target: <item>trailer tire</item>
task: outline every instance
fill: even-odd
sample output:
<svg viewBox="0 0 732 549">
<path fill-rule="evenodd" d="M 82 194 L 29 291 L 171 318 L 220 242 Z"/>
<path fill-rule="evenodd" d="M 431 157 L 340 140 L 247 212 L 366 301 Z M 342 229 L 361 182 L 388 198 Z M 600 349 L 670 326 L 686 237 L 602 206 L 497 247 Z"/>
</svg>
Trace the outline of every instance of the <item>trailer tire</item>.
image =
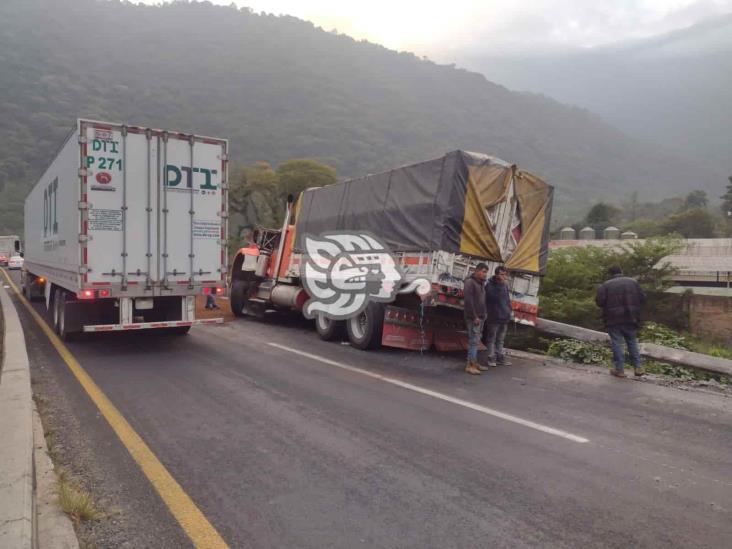
<svg viewBox="0 0 732 549">
<path fill-rule="evenodd" d="M 246 305 L 248 288 L 249 288 L 249 282 L 242 280 L 234 280 L 232 283 L 230 293 L 230 305 L 232 313 L 237 317 L 241 317 L 245 316 L 244 309 Z"/>
<path fill-rule="evenodd" d="M 60 304 L 62 291 L 57 287 L 53 287 L 51 308 L 52 324 L 53 330 L 57 335 L 59 330 Z"/>
<path fill-rule="evenodd" d="M 22 283 L 23 281 L 22 288 L 24 297 L 30 302 L 32 300 L 32 296 L 31 283 L 29 283 L 29 279 L 33 276 L 29 273 L 25 271 L 22 275 Z"/>
<path fill-rule="evenodd" d="M 346 325 L 345 321 L 336 321 L 328 318 L 321 314 L 316 315 L 315 322 L 316 330 L 321 339 L 325 341 L 330 341 L 343 340 L 346 332 Z"/>
<path fill-rule="evenodd" d="M 357 316 L 350 318 L 346 321 L 346 328 L 349 340 L 352 346 L 361 350 L 374 349 L 380 347 L 382 337 L 385 311 L 383 304 L 373 302 L 368 304 L 365 310 Z"/>
<path fill-rule="evenodd" d="M 71 341 L 75 333 L 68 330 L 69 321 L 68 317 L 70 313 L 66 307 L 67 293 L 63 290 L 57 288 L 56 290 L 54 302 L 54 307 L 56 318 L 55 330 L 61 340 L 66 341 Z"/>
</svg>

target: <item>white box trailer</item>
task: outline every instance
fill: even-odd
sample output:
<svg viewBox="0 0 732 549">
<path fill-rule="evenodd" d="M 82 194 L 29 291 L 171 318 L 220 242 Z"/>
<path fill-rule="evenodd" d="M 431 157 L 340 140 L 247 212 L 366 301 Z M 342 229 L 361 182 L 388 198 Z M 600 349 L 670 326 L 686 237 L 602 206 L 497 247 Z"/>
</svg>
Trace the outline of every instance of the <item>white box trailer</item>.
<svg viewBox="0 0 732 549">
<path fill-rule="evenodd" d="M 78 332 L 166 328 L 185 333 L 192 324 L 222 322 L 222 319 L 195 320 L 195 296 L 205 293 L 224 294 L 227 270 L 227 140 L 115 123 L 80 120 L 25 201 L 25 263 L 22 286 L 28 298 L 44 296 L 56 330 L 62 336 Z"/>
<path fill-rule="evenodd" d="M 7 266 L 9 260 L 11 256 L 22 253 L 20 237 L 16 235 L 4 235 L 0 237 L 0 266 Z"/>
</svg>

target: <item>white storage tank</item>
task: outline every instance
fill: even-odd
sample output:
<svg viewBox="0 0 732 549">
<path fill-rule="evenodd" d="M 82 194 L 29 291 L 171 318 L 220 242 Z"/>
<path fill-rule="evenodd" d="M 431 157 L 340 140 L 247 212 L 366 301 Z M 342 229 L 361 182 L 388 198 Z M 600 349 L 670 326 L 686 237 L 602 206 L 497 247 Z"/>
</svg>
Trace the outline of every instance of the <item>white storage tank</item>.
<svg viewBox="0 0 732 549">
<path fill-rule="evenodd" d="M 576 232 L 574 228 L 570 227 L 565 227 L 560 230 L 559 240 L 575 240 L 576 238 Z"/>
<path fill-rule="evenodd" d="M 595 230 L 591 227 L 588 226 L 580 230 L 579 234 L 579 238 L 582 240 L 593 240 L 597 237 L 596 236 Z"/>
<path fill-rule="evenodd" d="M 603 232 L 603 238 L 606 239 L 619 239 L 621 234 L 621 230 L 613 226 L 609 227 L 605 228 Z"/>
<path fill-rule="evenodd" d="M 620 238 L 623 239 L 637 239 L 638 237 L 637 233 L 630 231 L 626 231 L 621 234 Z"/>
</svg>

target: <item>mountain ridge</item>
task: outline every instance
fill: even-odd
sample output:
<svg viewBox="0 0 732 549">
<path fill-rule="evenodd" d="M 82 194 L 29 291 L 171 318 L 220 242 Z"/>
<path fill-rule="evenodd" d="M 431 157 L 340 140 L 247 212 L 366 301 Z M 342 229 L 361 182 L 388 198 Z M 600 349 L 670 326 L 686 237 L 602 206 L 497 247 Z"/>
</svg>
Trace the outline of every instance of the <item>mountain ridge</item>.
<svg viewBox="0 0 732 549">
<path fill-rule="evenodd" d="M 23 197 L 76 118 L 106 119 L 226 137 L 232 142 L 232 158 L 239 163 L 263 160 L 275 163 L 294 157 L 314 157 L 335 164 L 341 177 L 357 176 L 442 155 L 453 149 L 477 150 L 495 155 L 540 175 L 557 188 L 558 208 L 572 215 L 595 201 L 632 193 L 674 195 L 697 187 L 710 188 L 718 174 L 633 140 L 585 109 L 562 105 L 539 95 L 516 93 L 473 72 L 430 62 L 405 52 L 395 52 L 378 45 L 323 31 L 310 23 L 288 16 L 257 15 L 248 11 L 202 3 L 177 3 L 154 7 L 114 1 L 73 0 L 61 6 L 50 0 L 6 0 L 0 7 L 0 71 L 4 75 L 0 105 L 0 230 L 19 229 Z"/>
</svg>

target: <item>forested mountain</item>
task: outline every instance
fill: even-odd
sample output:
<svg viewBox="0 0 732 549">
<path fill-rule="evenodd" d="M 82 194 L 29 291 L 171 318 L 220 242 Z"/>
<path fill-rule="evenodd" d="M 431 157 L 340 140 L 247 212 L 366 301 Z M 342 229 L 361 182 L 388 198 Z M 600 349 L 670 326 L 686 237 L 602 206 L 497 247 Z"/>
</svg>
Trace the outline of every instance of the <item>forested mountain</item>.
<svg viewBox="0 0 732 549">
<path fill-rule="evenodd" d="M 732 174 L 732 99 L 732 13 L 706 20 L 691 26 L 658 36 L 587 49 L 566 50 L 559 53 L 524 55 L 488 56 L 477 52 L 456 54 L 460 62 L 513 89 L 546 94 L 560 101 L 589 109 L 631 135 L 643 138 L 704 161 L 723 175 Z"/>
<path fill-rule="evenodd" d="M 62 141 L 77 116 L 189 131 L 230 138 L 233 162 L 265 160 L 275 164 L 293 157 L 315 157 L 334 165 L 340 177 L 360 175 L 443 154 L 457 147 L 491 153 L 535 171 L 557 187 L 561 210 L 570 215 L 601 198 L 618 198 L 636 191 L 653 198 L 723 185 L 703 165 L 669 155 L 634 141 L 589 112 L 564 106 L 544 97 L 514 93 L 475 74 L 324 31 L 296 18 L 253 14 L 247 10 L 184 2 L 155 7 L 100 0 L 1 0 L 0 13 L 0 233 L 21 230 L 23 197 Z"/>
</svg>

